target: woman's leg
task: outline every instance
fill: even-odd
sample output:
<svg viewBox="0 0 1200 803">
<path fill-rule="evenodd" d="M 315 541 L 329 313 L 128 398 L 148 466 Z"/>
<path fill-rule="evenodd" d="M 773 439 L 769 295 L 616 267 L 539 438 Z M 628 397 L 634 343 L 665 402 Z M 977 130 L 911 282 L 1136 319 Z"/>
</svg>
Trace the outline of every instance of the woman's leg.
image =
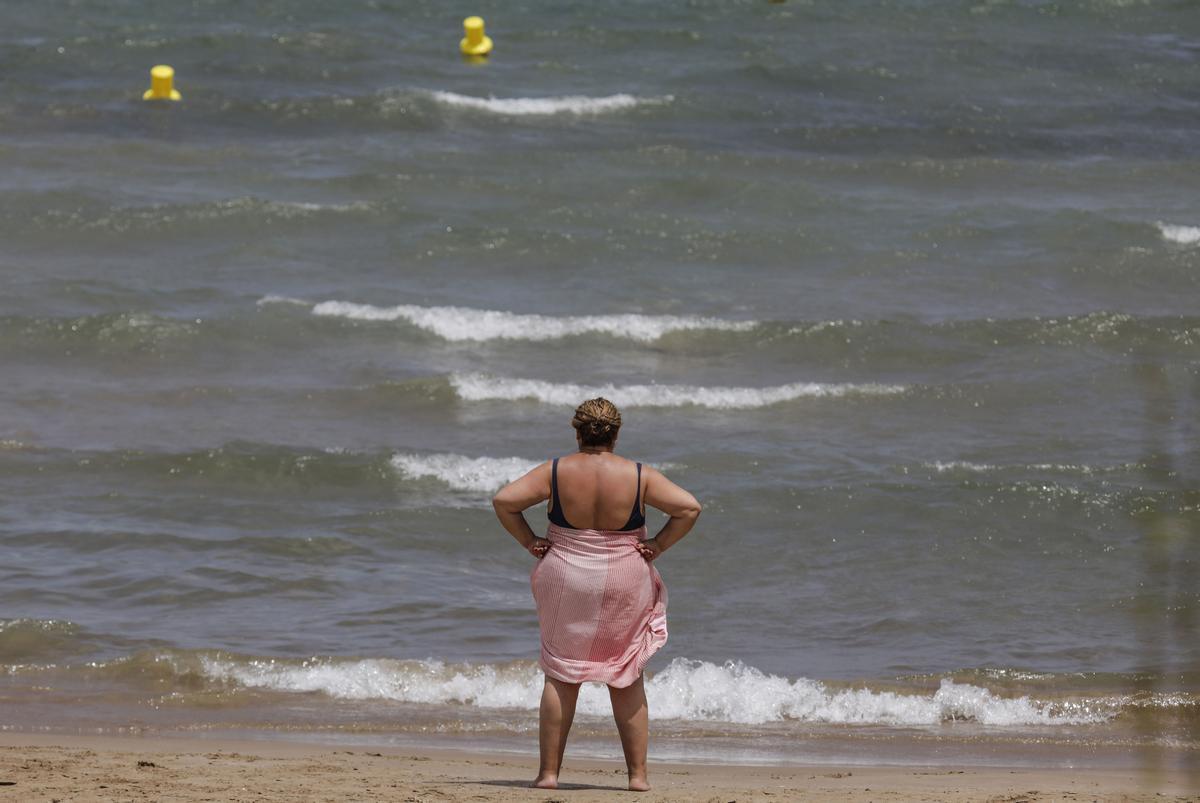
<svg viewBox="0 0 1200 803">
<path fill-rule="evenodd" d="M 540 707 L 540 771 L 532 786 L 540 788 L 557 788 L 557 782 L 563 759 L 567 739 L 574 717 L 580 685 L 563 682 L 546 676 Z"/>
<path fill-rule="evenodd" d="M 620 736 L 628 770 L 629 789 L 635 791 L 646 791 L 650 789 L 647 778 L 648 708 L 644 688 L 643 679 L 640 675 L 636 682 L 625 688 L 609 687 L 614 716 Z"/>
</svg>

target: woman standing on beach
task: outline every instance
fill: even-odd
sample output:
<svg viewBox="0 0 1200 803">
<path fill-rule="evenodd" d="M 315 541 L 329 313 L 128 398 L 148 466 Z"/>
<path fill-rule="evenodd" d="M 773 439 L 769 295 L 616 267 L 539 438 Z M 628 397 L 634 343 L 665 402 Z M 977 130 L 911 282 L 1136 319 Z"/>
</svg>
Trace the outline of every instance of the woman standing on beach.
<svg viewBox="0 0 1200 803">
<path fill-rule="evenodd" d="M 503 527 L 538 560 L 530 577 L 541 629 L 541 666 L 546 676 L 540 707 L 540 769 L 534 787 L 556 788 L 581 682 L 598 681 L 607 684 L 627 764 L 630 790 L 648 791 L 646 765 L 648 714 L 642 672 L 649 659 L 666 641 L 666 589 L 652 561 L 691 530 L 702 508 L 693 496 L 656 470 L 613 454 L 621 421 L 619 410 L 605 398 L 583 401 L 572 419 L 579 451 L 540 465 L 498 492 L 492 502 Z M 524 517 L 524 510 L 549 498 L 547 538 L 537 537 Z M 655 537 L 646 539 L 644 503 L 663 511 L 670 519 Z"/>
</svg>

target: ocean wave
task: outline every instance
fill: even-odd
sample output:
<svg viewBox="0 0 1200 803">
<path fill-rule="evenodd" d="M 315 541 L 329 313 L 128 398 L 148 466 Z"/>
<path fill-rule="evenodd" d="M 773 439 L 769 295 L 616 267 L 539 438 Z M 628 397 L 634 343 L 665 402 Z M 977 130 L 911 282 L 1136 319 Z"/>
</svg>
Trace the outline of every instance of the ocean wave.
<svg viewBox="0 0 1200 803">
<path fill-rule="evenodd" d="M 907 321 L 840 319 L 805 321 L 771 320 L 741 320 L 701 315 L 661 315 L 637 314 L 554 316 L 452 306 L 424 306 L 409 304 L 382 306 L 338 300 L 313 302 L 284 295 L 268 295 L 256 301 L 259 308 L 303 309 L 314 315 L 366 322 L 400 322 L 452 342 L 521 341 L 541 342 L 593 333 L 647 344 L 674 335 L 670 348 L 698 348 L 709 354 L 716 347 L 737 348 L 752 344 L 777 344 L 786 350 L 799 340 L 810 358 L 838 359 L 847 353 L 874 359 L 882 366 L 894 366 L 908 357 L 926 363 L 931 353 L 958 360 L 977 359 L 984 352 L 1027 345 L 1090 346 L 1127 353 L 1131 349 L 1145 347 L 1185 349 L 1190 354 L 1200 341 L 1200 316 L 1137 316 L 1122 312 L 1102 311 L 1058 316 L 1005 319 L 984 318 L 936 321 Z"/>
<path fill-rule="evenodd" d="M 833 690 L 820 682 L 804 678 L 792 679 L 765 673 L 739 662 L 715 663 L 676 658 L 663 670 L 650 677 L 645 685 L 653 719 L 752 724 L 786 721 L 822 723 L 918 726 L 954 721 L 970 721 L 989 726 L 1060 725 L 1102 722 L 1112 717 L 1112 709 L 1096 705 L 1095 710 L 1062 706 L 1025 697 L 1003 698 L 983 687 L 944 680 L 933 694 L 908 694 L 867 689 Z M 543 682 L 540 670 L 533 664 L 493 665 L 447 664 L 439 661 L 357 660 L 313 659 L 301 662 L 278 660 L 241 660 L 206 656 L 201 659 L 201 673 L 212 681 L 283 692 L 321 693 L 344 700 L 381 700 L 426 704 L 460 704 L 482 708 L 537 711 Z M 588 715 L 609 716 L 611 706 L 601 684 L 586 684 L 579 697 L 578 712 Z"/>
<path fill-rule="evenodd" d="M 873 383 L 858 384 L 805 382 L 758 388 L 738 387 L 673 385 L 605 385 L 589 386 L 570 383 L 555 383 L 530 379 L 495 377 L 483 374 L 452 374 L 449 380 L 455 392 L 462 400 L 476 401 L 531 399 L 548 404 L 567 406 L 577 405 L 581 399 L 603 396 L 622 406 L 641 407 L 677 407 L 691 405 L 716 409 L 754 409 L 805 398 L 842 397 L 852 395 L 868 396 L 901 394 L 908 390 L 908 386 Z"/>
<path fill-rule="evenodd" d="M 435 90 L 428 93 L 437 102 L 451 107 L 464 108 L 511 116 L 553 115 L 558 114 L 588 115 L 620 111 L 644 105 L 660 105 L 672 102 L 673 96 L 641 97 L 623 93 L 606 96 L 592 97 L 579 95 L 535 98 L 503 98 L 489 97 L 485 98 Z"/>
<path fill-rule="evenodd" d="M 1091 475 L 1101 473 L 1127 472 L 1141 467 L 1140 463 L 1129 463 L 1111 466 L 1092 466 L 1084 464 L 1053 463 L 1012 464 L 1004 465 L 954 460 L 956 461 L 931 461 L 921 463 L 922 467 L 941 473 L 961 472 L 980 473 L 1003 472 L 1014 472 L 1018 473 L 1037 472 Z"/>
<path fill-rule="evenodd" d="M 316 449 L 237 441 L 215 448 L 181 452 L 43 450 L 13 441 L 0 441 L 0 451 L 36 453 L 40 467 L 61 477 L 123 474 L 136 484 L 168 479 L 174 485 L 181 481 L 220 485 L 244 491 L 248 489 L 315 492 L 319 489 L 378 487 L 382 491 L 394 488 L 397 476 L 404 481 L 437 480 L 452 490 L 470 495 L 474 502 L 481 495 L 492 493 L 549 458 L 471 456 L 453 453 L 396 452 L 389 455 L 331 447 Z M 76 535 L 71 529 L 30 535 L 31 541 L 63 543 L 95 549 L 141 541 L 132 533 L 92 529 L 78 536 L 79 544 L 73 543 Z M 245 541 L 249 549 L 274 543 L 274 539 L 259 535 Z M 681 468 L 679 463 L 657 462 L 652 465 L 663 471 Z M 292 540 L 306 552 L 320 539 Z M 440 494 L 435 497 L 456 505 L 463 499 Z M 172 539 L 157 533 L 153 536 L 165 543 Z M 4 620 L 0 620 L 0 633 L 4 628 Z M 225 545 L 238 543 L 229 539 Z"/>
<path fill-rule="evenodd" d="M 391 465 L 403 476 L 414 478 L 432 477 L 459 491 L 492 493 L 542 463 L 519 457 L 471 457 L 455 454 L 401 454 L 391 457 Z"/>
<path fill-rule="evenodd" d="M 282 304 L 296 306 L 309 306 L 309 303 L 303 300 L 292 297 L 272 294 L 262 297 L 256 302 L 256 306 L 262 307 L 274 304 Z"/>
<path fill-rule="evenodd" d="M 592 333 L 604 334 L 645 342 L 654 341 L 671 332 L 702 330 L 747 331 L 757 324 L 752 321 L 735 321 L 695 316 L 625 314 L 611 315 L 551 316 L 452 306 L 435 306 L 401 305 L 385 307 L 331 300 L 315 304 L 311 310 L 314 315 L 365 321 L 393 321 L 402 320 L 449 341 L 521 340 L 540 341 Z M 268 296 L 259 304 L 294 300 Z"/>
<path fill-rule="evenodd" d="M 648 696 L 654 689 L 659 718 L 737 722 L 751 724 L 784 720 L 845 724 L 929 725 L 962 719 L 992 726 L 1072 724 L 1103 721 L 1109 715 L 1092 712 L 1057 712 L 1048 704 L 1025 697 L 1003 698 L 982 687 L 942 679 L 938 691 L 928 695 L 857 689 L 831 690 L 821 683 L 807 678 L 790 679 L 764 672 L 736 661 L 721 665 L 678 658 L 648 683 Z"/>
<path fill-rule="evenodd" d="M 1170 242 L 1185 245 L 1194 245 L 1200 243 L 1200 227 L 1192 226 L 1168 224 L 1159 221 L 1156 225 L 1164 239 Z"/>
<path fill-rule="evenodd" d="M 82 629 L 76 624 L 67 620 L 22 618 L 0 619 L 0 666 L 8 665 L 7 673 L 11 674 L 13 666 L 30 661 L 77 651 L 82 648 L 85 639 Z"/>
<path fill-rule="evenodd" d="M 135 449 L 98 450 L 54 449 L 23 450 L 36 452 L 41 469 L 63 478 L 79 476 L 126 476 L 134 485 L 166 480 L 171 483 L 194 482 L 246 492 L 253 488 L 260 492 L 306 490 L 311 492 L 319 488 L 365 488 L 373 485 L 382 491 L 395 487 L 395 472 L 386 455 L 372 451 L 352 451 L 333 448 L 307 448 L 246 441 L 234 441 L 218 447 L 186 451 L 146 451 Z M 198 397 L 208 397 L 207 388 L 192 388 Z M 168 391 L 170 398 L 178 398 L 178 391 Z"/>
<path fill-rule="evenodd" d="M 983 472 L 997 470 L 998 466 L 990 464 L 974 463 L 967 461 L 934 461 L 922 463 L 923 467 L 932 469 L 940 473 L 959 471 Z"/>
<path fill-rule="evenodd" d="M 545 461 L 516 457 L 473 457 L 450 453 L 419 454 L 413 453 L 397 453 L 390 460 L 392 467 L 404 477 L 412 479 L 433 478 L 450 486 L 453 490 L 474 493 L 491 493 L 523 475 Z M 659 463 L 654 466 L 663 471 L 679 468 L 679 464 Z"/>
<path fill-rule="evenodd" d="M 319 215 L 340 215 L 370 212 L 375 208 L 368 202 L 323 203 L 264 199 L 250 196 L 194 203 L 174 204 L 157 204 L 146 206 L 116 206 L 78 205 L 72 208 L 51 208 L 39 214 L 36 219 L 39 224 L 54 228 L 71 228 L 78 231 L 99 230 L 112 233 L 171 231 L 191 225 L 204 225 L 232 219 L 257 224 L 274 221 L 308 220 Z"/>
<path fill-rule="evenodd" d="M 148 313 L 147 312 L 104 313 L 74 317 L 52 317 L 0 316 L 0 344 L 7 342 L 19 343 L 23 348 L 51 348 L 58 352 L 61 345 L 68 344 L 74 349 L 94 348 L 103 351 L 157 353 L 168 345 L 186 342 L 200 334 L 205 327 L 200 319 L 181 319 Z"/>
</svg>

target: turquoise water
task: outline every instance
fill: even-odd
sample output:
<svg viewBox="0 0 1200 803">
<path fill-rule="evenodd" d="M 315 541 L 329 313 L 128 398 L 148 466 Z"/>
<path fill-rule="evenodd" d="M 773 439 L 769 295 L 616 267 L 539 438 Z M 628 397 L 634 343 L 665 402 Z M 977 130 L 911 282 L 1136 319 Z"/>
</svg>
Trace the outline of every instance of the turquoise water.
<svg viewBox="0 0 1200 803">
<path fill-rule="evenodd" d="M 494 522 L 489 494 L 533 464 L 571 449 L 570 408 L 599 391 L 623 406 L 622 453 L 661 467 L 706 505 L 699 527 L 660 564 L 671 594 L 669 644 L 654 661 L 651 705 L 668 728 L 758 739 L 746 727 L 782 727 L 781 741 L 832 723 L 883 729 L 970 727 L 1195 744 L 1198 579 L 1200 192 L 1200 17 L 1189 3 L 1011 2 L 480 4 L 497 49 L 486 65 L 465 64 L 456 53 L 463 11 L 435 3 L 49 3 L 10 11 L 0 45 L 0 493 L 0 674 L 14 722 L 66 722 L 81 700 L 105 726 L 147 716 L 147 701 L 173 700 L 180 722 L 255 705 L 251 724 L 319 729 L 388 701 L 390 727 L 527 727 L 536 695 L 537 628 L 528 587 L 529 559 Z M 172 63 L 184 101 L 167 107 L 140 102 L 152 64 Z M 29 689 L 58 688 L 53 705 Z"/>
</svg>

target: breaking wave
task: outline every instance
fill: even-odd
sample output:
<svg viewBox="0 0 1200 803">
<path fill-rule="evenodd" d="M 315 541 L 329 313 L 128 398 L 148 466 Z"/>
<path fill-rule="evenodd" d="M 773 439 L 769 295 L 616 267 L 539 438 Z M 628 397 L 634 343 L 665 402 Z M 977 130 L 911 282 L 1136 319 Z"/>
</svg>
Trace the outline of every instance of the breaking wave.
<svg viewBox="0 0 1200 803">
<path fill-rule="evenodd" d="M 450 453 L 419 454 L 413 453 L 397 453 L 390 460 L 392 467 L 403 477 L 410 479 L 432 478 L 441 481 L 456 491 L 475 493 L 491 493 L 523 475 L 546 460 L 532 460 L 520 457 L 473 457 Z M 655 467 L 664 470 L 679 468 L 678 464 L 656 462 Z"/>
<path fill-rule="evenodd" d="M 1084 464 L 1056 463 L 1010 464 L 1005 465 L 955 460 L 951 461 L 933 461 L 921 463 L 924 468 L 931 469 L 940 474 L 957 472 L 972 473 L 1012 472 L 1021 473 L 1038 472 L 1089 475 L 1131 471 L 1143 467 L 1137 463 L 1130 463 L 1108 466 L 1093 466 Z"/>
<path fill-rule="evenodd" d="M 695 316 L 664 316 L 633 314 L 564 316 L 559 317 L 452 306 L 431 306 L 403 305 L 384 307 L 332 300 L 318 303 L 311 308 L 314 315 L 336 317 L 365 321 L 393 321 L 402 320 L 449 341 L 523 340 L 538 341 L 592 333 L 601 333 L 643 342 L 654 341 L 671 332 L 701 330 L 748 331 L 758 325 L 753 321 L 737 321 Z M 269 297 L 259 303 L 280 303 L 286 300 L 279 297 Z"/>
<path fill-rule="evenodd" d="M 1200 227 L 1168 224 L 1160 222 L 1156 224 L 1163 238 L 1170 242 L 1185 245 L 1194 245 L 1200 243 Z"/>
<path fill-rule="evenodd" d="M 983 687 L 942 679 L 939 688 L 931 694 L 909 694 L 860 688 L 836 690 L 808 678 L 791 679 L 763 672 L 740 662 L 714 663 L 677 658 L 646 682 L 651 715 L 654 719 L 755 724 L 790 720 L 819 723 L 918 726 L 953 721 L 970 721 L 989 726 L 1062 725 L 1103 722 L 1116 713 L 1108 706 L 1066 706 L 1025 697 L 1004 698 Z M 275 691 L 325 694 L 335 698 L 354 700 L 377 699 L 420 704 L 460 704 L 484 708 L 537 710 L 543 682 L 539 668 L 526 662 L 508 665 L 447 664 L 439 661 L 400 661 L 391 659 L 282 661 L 201 657 L 202 674 L 210 680 Z M 608 698 L 600 684 L 586 684 L 578 700 L 580 713 L 605 717 L 611 712 Z"/>
<path fill-rule="evenodd" d="M 490 97 L 485 98 L 444 91 L 430 91 L 430 96 L 437 102 L 451 107 L 464 108 L 511 116 L 553 115 L 558 114 L 588 115 L 620 111 L 644 105 L 660 105 L 672 102 L 673 96 L 651 97 L 640 97 L 623 93 L 606 96 L 592 97 L 579 95 L 535 98 L 531 97 L 502 98 Z"/>
<path fill-rule="evenodd" d="M 261 297 L 256 304 L 261 309 L 273 308 L 281 316 L 300 312 L 332 319 L 402 324 L 451 342 L 513 341 L 540 342 L 596 333 L 639 343 L 655 343 L 669 336 L 678 336 L 671 347 L 725 348 L 777 344 L 786 349 L 801 341 L 809 356 L 853 354 L 869 356 L 890 367 L 910 355 L 928 356 L 929 348 L 955 359 L 1023 345 L 1109 348 L 1124 353 L 1136 348 L 1182 349 L 1191 355 L 1200 341 L 1200 317 L 1179 315 L 1142 317 L 1120 312 L 1102 311 L 1073 315 L 1008 319 L 973 319 L 919 322 L 879 320 L 741 320 L 703 315 L 604 314 L 556 316 L 454 306 L 374 305 L 333 299 L 316 302 L 277 294 Z"/>
<path fill-rule="evenodd" d="M 577 405 L 580 399 L 603 396 L 622 406 L 645 407 L 677 407 L 691 405 L 716 409 L 754 409 L 804 398 L 840 397 L 851 395 L 873 396 L 902 394 L 908 390 L 908 386 L 872 383 L 861 384 L 804 382 L 758 388 L 740 387 L 673 385 L 606 385 L 588 386 L 570 383 L 555 383 L 530 379 L 495 377 L 483 374 L 452 374 L 449 380 L 455 392 L 462 400 L 475 401 L 531 399 L 548 404 L 567 406 Z"/>
<path fill-rule="evenodd" d="M 401 475 L 411 478 L 432 477 L 445 483 L 455 490 L 474 492 L 493 492 L 537 466 L 541 461 L 533 461 L 518 457 L 497 458 L 493 457 L 471 457 L 455 454 L 396 454 L 391 459 L 391 464 Z"/>
</svg>

